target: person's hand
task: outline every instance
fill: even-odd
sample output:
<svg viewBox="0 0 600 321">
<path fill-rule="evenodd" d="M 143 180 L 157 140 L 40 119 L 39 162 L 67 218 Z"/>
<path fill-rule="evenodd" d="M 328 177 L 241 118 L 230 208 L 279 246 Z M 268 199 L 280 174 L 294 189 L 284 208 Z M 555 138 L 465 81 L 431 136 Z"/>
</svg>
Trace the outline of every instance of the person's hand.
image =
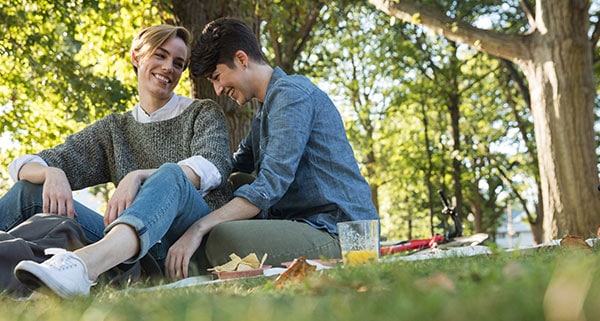
<svg viewBox="0 0 600 321">
<path fill-rule="evenodd" d="M 182 279 L 188 277 L 189 265 L 191 258 L 196 250 L 199 248 L 202 240 L 202 235 L 198 230 L 196 223 L 191 225 L 185 233 L 169 248 L 165 263 L 165 269 L 166 275 L 169 279 L 174 280 Z"/>
<path fill-rule="evenodd" d="M 43 207 L 42 205 L 43 212 L 56 214 L 72 218 L 76 217 L 76 214 L 74 206 L 72 190 L 65 173 L 61 169 L 53 167 L 48 167 L 46 170 L 45 178 L 42 195 L 43 199 Z"/>
<path fill-rule="evenodd" d="M 143 178 L 137 170 L 129 173 L 121 180 L 107 204 L 107 207 L 104 216 L 104 223 L 106 227 L 115 220 L 131 205 L 139 191 L 141 185 L 143 181 Z"/>
</svg>

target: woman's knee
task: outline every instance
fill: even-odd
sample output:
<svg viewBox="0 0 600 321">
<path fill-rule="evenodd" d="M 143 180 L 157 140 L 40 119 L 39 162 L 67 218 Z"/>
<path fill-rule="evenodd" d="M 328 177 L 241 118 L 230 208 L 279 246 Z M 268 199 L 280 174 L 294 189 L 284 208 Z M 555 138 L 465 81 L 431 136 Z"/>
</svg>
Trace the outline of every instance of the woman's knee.
<svg viewBox="0 0 600 321">
<path fill-rule="evenodd" d="M 148 180 L 153 179 L 163 182 L 166 180 L 180 180 L 186 177 L 185 174 L 180 166 L 174 163 L 165 163 L 158 168 L 149 178 Z"/>
<path fill-rule="evenodd" d="M 12 190 L 21 194 L 41 194 L 43 188 L 43 184 L 35 184 L 25 180 L 20 180 L 15 183 L 11 189 Z"/>
<path fill-rule="evenodd" d="M 163 173 L 174 174 L 180 174 L 182 171 L 181 167 L 175 163 L 164 163 L 166 164 L 162 164 L 157 170 L 158 173 Z"/>
</svg>

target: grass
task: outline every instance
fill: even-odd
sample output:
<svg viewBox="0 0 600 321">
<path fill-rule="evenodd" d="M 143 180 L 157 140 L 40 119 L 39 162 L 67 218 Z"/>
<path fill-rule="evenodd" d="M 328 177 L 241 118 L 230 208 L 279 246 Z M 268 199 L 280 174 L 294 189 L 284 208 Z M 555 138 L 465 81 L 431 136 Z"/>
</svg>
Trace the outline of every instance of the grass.
<svg viewBox="0 0 600 321">
<path fill-rule="evenodd" d="M 137 291 L 117 291 L 107 288 L 96 289 L 91 296 L 68 301 L 47 297 L 24 301 L 16 301 L 6 296 L 0 297 L 0 320 L 20 321 L 121 320 L 230 320 L 234 321 L 357 320 L 556 320 L 600 320 L 600 257 L 597 250 L 587 251 L 559 248 L 524 254 L 500 252 L 490 255 L 461 258 L 452 258 L 421 261 L 382 263 L 346 269 L 340 268 L 318 272 L 300 282 L 289 284 L 284 289 L 277 289 L 273 284 L 273 279 L 264 277 L 183 288 L 147 292 Z"/>
</svg>

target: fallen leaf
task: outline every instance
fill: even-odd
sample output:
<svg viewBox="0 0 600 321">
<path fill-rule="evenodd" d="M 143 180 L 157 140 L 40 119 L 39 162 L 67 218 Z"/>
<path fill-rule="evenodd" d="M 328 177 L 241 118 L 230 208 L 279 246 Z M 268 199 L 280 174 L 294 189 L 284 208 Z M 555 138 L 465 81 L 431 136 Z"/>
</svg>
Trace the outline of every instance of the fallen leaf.
<svg viewBox="0 0 600 321">
<path fill-rule="evenodd" d="M 295 259 L 293 263 L 281 274 L 277 278 L 274 282 L 275 288 L 283 288 L 284 283 L 292 281 L 297 281 L 302 279 L 316 270 L 316 266 L 314 266 L 306 262 L 306 257 L 300 257 Z"/>
<path fill-rule="evenodd" d="M 591 250 L 592 248 L 586 243 L 584 239 L 578 236 L 567 235 L 562 240 L 561 238 L 560 244 L 561 246 L 576 249 L 582 249 Z"/>
</svg>

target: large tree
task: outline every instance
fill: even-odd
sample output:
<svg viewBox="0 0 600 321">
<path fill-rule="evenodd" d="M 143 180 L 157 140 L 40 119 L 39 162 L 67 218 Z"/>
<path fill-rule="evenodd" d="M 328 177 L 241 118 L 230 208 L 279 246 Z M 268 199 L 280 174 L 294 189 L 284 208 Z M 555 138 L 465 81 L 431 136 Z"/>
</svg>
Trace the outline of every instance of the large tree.
<svg viewBox="0 0 600 321">
<path fill-rule="evenodd" d="M 528 19 L 520 34 L 479 28 L 462 17 L 453 15 L 453 8 L 463 5 L 465 1 L 443 1 L 428 1 L 368 0 L 375 6 L 390 15 L 408 22 L 421 25 L 456 42 L 467 44 L 481 51 L 511 61 L 520 67 L 527 79 L 534 123 L 543 203 L 545 240 L 562 236 L 567 233 L 576 234 L 586 237 L 592 234 L 600 224 L 600 198 L 597 193 L 598 177 L 596 146 L 594 127 L 594 100 L 596 95 L 593 71 L 592 54 L 597 38 L 588 36 L 590 0 L 563 0 L 559 1 L 537 0 L 533 6 L 531 1 L 520 0 L 521 12 Z M 518 8 L 511 8 L 505 3 L 504 8 L 517 14 Z"/>
</svg>

